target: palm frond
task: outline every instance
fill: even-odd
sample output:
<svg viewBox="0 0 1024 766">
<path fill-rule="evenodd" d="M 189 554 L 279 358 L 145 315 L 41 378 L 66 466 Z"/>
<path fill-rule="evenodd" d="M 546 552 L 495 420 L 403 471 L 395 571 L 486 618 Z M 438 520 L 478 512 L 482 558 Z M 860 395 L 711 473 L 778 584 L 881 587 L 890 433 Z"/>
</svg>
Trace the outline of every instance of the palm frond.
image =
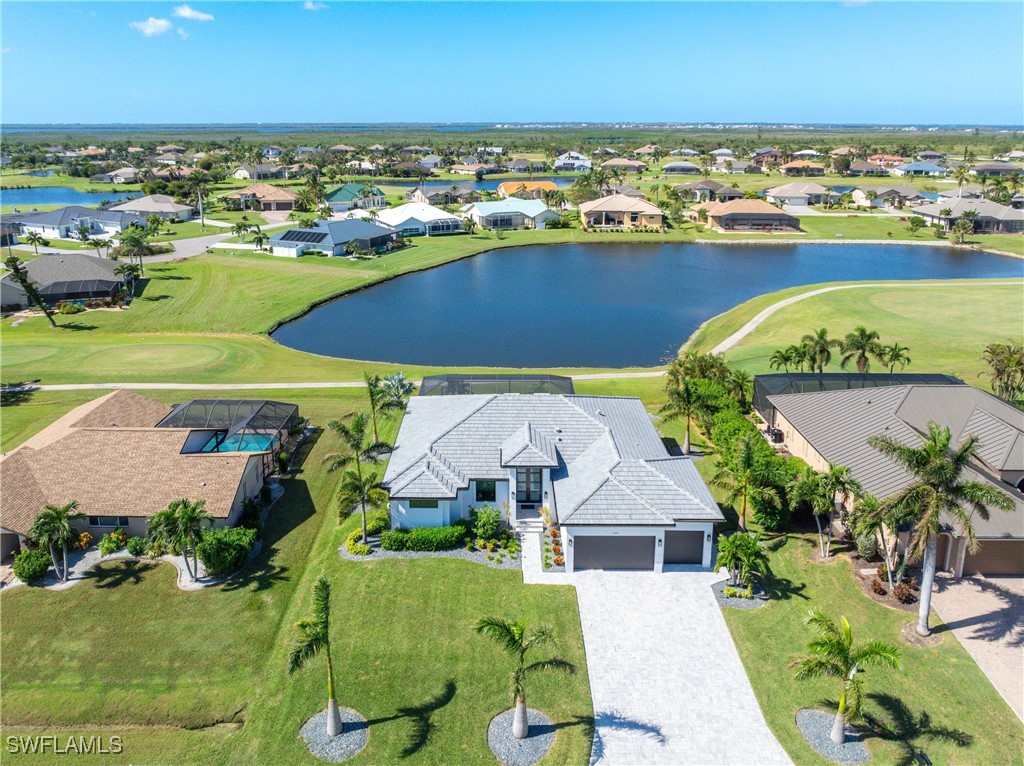
<svg viewBox="0 0 1024 766">
<path fill-rule="evenodd" d="M 479 620 L 474 628 L 476 632 L 497 642 L 511 654 L 518 653 L 521 649 L 521 632 L 518 636 L 514 624 L 496 617 L 484 617 Z"/>
<path fill-rule="evenodd" d="M 566 660 L 559 658 L 552 658 L 535 662 L 524 667 L 524 673 L 529 674 L 537 671 L 548 672 L 565 672 L 569 674 L 575 674 L 577 669 L 574 664 Z"/>
</svg>

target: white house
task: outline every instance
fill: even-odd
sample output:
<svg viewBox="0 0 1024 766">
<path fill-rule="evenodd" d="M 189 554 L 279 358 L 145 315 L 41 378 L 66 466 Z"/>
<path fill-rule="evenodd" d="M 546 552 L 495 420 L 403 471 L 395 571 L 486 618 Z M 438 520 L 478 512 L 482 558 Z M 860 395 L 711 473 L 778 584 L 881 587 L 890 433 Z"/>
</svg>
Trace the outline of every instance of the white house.
<svg viewBox="0 0 1024 766">
<path fill-rule="evenodd" d="M 404 236 L 412 236 L 423 235 L 427 236 L 460 233 L 464 232 L 461 219 L 453 214 L 428 204 L 417 202 L 410 202 L 394 208 L 387 208 L 377 211 L 375 216 L 364 210 L 351 210 L 349 217 L 371 218 L 375 221 L 398 231 Z"/>
<path fill-rule="evenodd" d="M 851 193 L 852 201 L 856 206 L 871 208 L 901 208 L 907 205 L 918 204 L 926 200 L 917 190 L 910 186 L 878 186 L 874 187 L 855 188 Z"/>
<path fill-rule="evenodd" d="M 507 518 L 512 526 L 539 518 L 543 508 L 562 531 L 567 572 L 592 569 L 661 571 L 675 565 L 711 567 L 715 524 L 725 520 L 690 457 L 670 457 L 642 402 L 637 398 L 540 394 L 416 396 L 408 404 L 383 481 L 390 497 L 390 518 L 394 529 L 446 526 L 485 506 L 508 510 Z"/>
<path fill-rule="evenodd" d="M 734 156 L 734 152 L 732 150 L 725 148 L 720 148 L 710 152 L 711 156 L 718 158 L 731 158 Z"/>
<path fill-rule="evenodd" d="M 110 206 L 105 209 L 112 211 L 131 213 L 147 218 L 151 215 L 156 215 L 166 220 L 190 221 L 196 212 L 193 206 L 176 202 L 171 195 L 154 194 Z"/>
<path fill-rule="evenodd" d="M 839 195 L 831 189 L 813 182 L 793 182 L 769 189 L 765 193 L 767 201 L 773 204 L 792 206 L 801 206 L 821 204 L 828 199 L 838 200 Z"/>
<path fill-rule="evenodd" d="M 592 169 L 592 161 L 579 152 L 572 151 L 568 151 L 556 157 L 552 164 L 555 171 L 583 172 Z"/>
<path fill-rule="evenodd" d="M 423 166 L 425 169 L 432 170 L 442 166 L 443 158 L 435 154 L 430 154 L 419 160 L 419 164 Z"/>
<path fill-rule="evenodd" d="M 513 196 L 499 201 L 471 203 L 462 207 L 461 211 L 463 215 L 475 221 L 478 225 L 493 229 L 508 229 L 525 228 L 544 229 L 548 221 L 561 217 L 559 213 L 550 209 L 541 199 L 520 199 Z"/>
<path fill-rule="evenodd" d="M 8 217 L 8 223 L 17 223 L 22 234 L 34 232 L 46 238 L 70 238 L 79 239 L 79 229 L 83 227 L 88 229 L 89 236 L 98 235 L 111 236 L 125 230 L 133 223 L 140 222 L 144 223 L 145 216 L 111 210 L 101 210 L 79 206 L 69 206 L 55 210 Z"/>
</svg>

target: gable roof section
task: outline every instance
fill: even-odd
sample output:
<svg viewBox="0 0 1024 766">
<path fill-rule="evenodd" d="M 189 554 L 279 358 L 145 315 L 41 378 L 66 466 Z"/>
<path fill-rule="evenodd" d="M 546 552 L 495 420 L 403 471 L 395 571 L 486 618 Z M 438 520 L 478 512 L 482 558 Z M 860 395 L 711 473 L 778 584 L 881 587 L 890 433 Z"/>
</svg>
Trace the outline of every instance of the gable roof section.
<svg viewBox="0 0 1024 766">
<path fill-rule="evenodd" d="M 614 194 L 594 200 L 582 203 L 578 207 L 582 213 L 597 212 L 635 212 L 645 214 L 662 214 L 662 210 L 656 205 L 642 198 L 629 197 L 622 194 Z"/>
<path fill-rule="evenodd" d="M 101 397 L 96 406 L 73 423 L 74 428 L 95 428 L 120 427 L 125 428 L 154 427 L 170 413 L 172 407 L 140 395 L 126 389 L 121 389 L 105 397 Z"/>
<path fill-rule="evenodd" d="M 513 196 L 502 200 L 471 203 L 461 209 L 464 211 L 473 210 L 483 217 L 503 212 L 519 213 L 528 217 L 534 218 L 545 213 L 553 213 L 542 200 L 532 199 L 520 199 Z"/>
<path fill-rule="evenodd" d="M 527 422 L 523 426 L 508 437 L 501 445 L 501 465 L 509 467 L 558 467 L 558 457 L 552 442 L 531 423 Z"/>
</svg>

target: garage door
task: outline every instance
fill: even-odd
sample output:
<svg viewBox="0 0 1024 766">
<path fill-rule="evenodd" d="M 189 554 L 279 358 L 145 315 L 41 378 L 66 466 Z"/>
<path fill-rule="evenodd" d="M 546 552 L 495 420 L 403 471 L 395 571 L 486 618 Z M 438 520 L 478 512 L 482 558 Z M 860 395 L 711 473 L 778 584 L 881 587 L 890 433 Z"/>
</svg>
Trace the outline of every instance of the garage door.
<svg viewBox="0 0 1024 766">
<path fill-rule="evenodd" d="M 655 536 L 587 536 L 574 536 L 574 569 L 579 570 L 653 570 L 655 554 Z"/>
<path fill-rule="evenodd" d="M 665 531 L 665 546 L 664 564 L 702 564 L 704 544 L 704 533 L 700 531 Z"/>
<path fill-rule="evenodd" d="M 1024 540 L 985 540 L 980 542 L 980 547 L 976 554 L 972 554 L 968 551 L 965 557 L 963 575 L 981 574 L 994 575 L 1017 575 L 1024 574 Z"/>
</svg>

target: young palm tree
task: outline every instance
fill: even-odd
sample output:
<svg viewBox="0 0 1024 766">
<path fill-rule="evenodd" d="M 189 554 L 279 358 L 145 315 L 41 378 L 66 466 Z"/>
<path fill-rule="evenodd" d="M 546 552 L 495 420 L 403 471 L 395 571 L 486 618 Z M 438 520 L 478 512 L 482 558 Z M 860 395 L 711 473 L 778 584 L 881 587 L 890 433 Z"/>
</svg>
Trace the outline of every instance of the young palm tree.
<svg viewBox="0 0 1024 766">
<path fill-rule="evenodd" d="M 378 443 L 378 418 L 389 418 L 397 411 L 404 409 L 405 403 L 405 394 L 396 396 L 395 382 L 386 386 L 383 379 L 378 374 L 370 375 L 364 372 L 364 379 L 367 389 L 371 415 L 373 441 Z"/>
<path fill-rule="evenodd" d="M 749 499 L 767 503 L 778 508 L 781 502 L 778 491 L 770 484 L 774 476 L 758 457 L 755 447 L 755 436 L 746 434 L 737 441 L 731 459 L 722 462 L 710 483 L 727 491 L 726 501 L 734 505 L 738 500 L 741 504 L 739 516 L 740 529 L 746 532 L 746 512 Z"/>
<path fill-rule="evenodd" d="M 477 226 L 476 221 L 468 216 L 462 220 L 462 228 L 468 235 L 472 236 Z"/>
<path fill-rule="evenodd" d="M 973 523 L 973 516 L 988 520 L 990 506 L 1008 512 L 1013 506 L 1009 496 L 992 486 L 979 481 L 965 480 L 963 475 L 980 444 L 974 435 L 952 450 L 950 428 L 929 421 L 928 435 L 919 437 L 922 444 L 917 447 L 907 446 L 887 435 L 874 436 L 867 440 L 870 445 L 888 457 L 915 478 L 911 484 L 887 500 L 886 504 L 902 516 L 911 520 L 911 533 L 907 545 L 908 553 L 914 558 L 923 557 L 920 605 L 916 632 L 924 637 L 931 633 L 928 623 L 932 586 L 935 578 L 937 539 L 945 516 L 952 518 L 968 541 L 969 551 L 977 551 L 978 543 Z"/>
<path fill-rule="evenodd" d="M 795 356 L 794 352 L 795 346 L 789 346 L 789 347 L 775 350 L 770 357 L 769 362 L 771 367 L 776 370 L 781 368 L 788 373 L 790 365 L 795 365 Z"/>
<path fill-rule="evenodd" d="M 854 528 L 857 535 L 869 535 L 880 538 L 885 563 L 886 573 L 890 594 L 894 588 L 895 550 L 890 551 L 886 535 L 886 529 L 898 529 L 898 524 L 891 516 L 889 508 L 883 504 L 872 493 L 863 493 L 858 499 L 854 511 Z"/>
<path fill-rule="evenodd" d="M 293 673 L 304 666 L 307 661 L 323 651 L 326 655 L 327 667 L 328 700 L 327 717 L 327 736 L 332 737 L 342 734 L 343 726 L 336 697 L 330 642 L 330 604 L 331 588 L 326 578 L 320 576 L 314 586 L 314 604 L 312 617 L 299 621 L 296 626 L 299 632 L 299 637 L 289 655 L 289 673 Z"/>
<path fill-rule="evenodd" d="M 679 419 L 685 421 L 685 432 L 683 448 L 683 454 L 690 455 L 690 448 L 691 422 L 693 417 L 701 415 L 707 412 L 709 403 L 706 391 L 696 380 L 687 377 L 681 379 L 678 385 L 669 384 L 666 389 L 668 400 L 661 408 L 659 412 L 665 421 Z"/>
<path fill-rule="evenodd" d="M 363 479 L 363 464 L 377 465 L 382 456 L 390 450 L 390 445 L 375 438 L 371 441 L 367 441 L 369 421 L 365 413 L 359 412 L 353 416 L 350 424 L 336 419 L 326 425 L 340 437 L 344 451 L 326 455 L 323 461 L 331 472 L 352 464 L 355 464 L 355 472 L 358 483 L 362 488 L 366 486 Z M 367 543 L 367 526 L 366 501 L 360 503 L 362 519 L 362 542 Z"/>
<path fill-rule="evenodd" d="M 558 671 L 572 674 L 577 670 L 573 664 L 563 659 L 555 657 L 526 664 L 526 655 L 532 649 L 546 643 L 554 643 L 554 637 L 550 628 L 540 627 L 528 636 L 526 622 L 521 620 L 510 622 L 494 617 L 484 617 L 475 626 L 476 632 L 495 641 L 513 658 L 514 666 L 511 678 L 515 709 L 512 730 L 513 738 L 522 739 L 528 735 L 528 728 L 525 685 L 528 677 L 539 671 Z"/>
<path fill-rule="evenodd" d="M 381 508 L 386 506 L 388 502 L 388 495 L 374 471 L 368 471 L 364 473 L 346 469 L 343 473 L 338 493 L 339 510 L 346 516 L 358 510 L 363 513 L 364 543 L 366 538 L 366 508 Z"/>
<path fill-rule="evenodd" d="M 729 570 L 733 585 L 742 582 L 750 586 L 753 577 L 764 578 L 769 573 L 768 557 L 762 542 L 760 533 L 754 536 L 741 532 L 719 538 L 718 551 L 715 564 L 716 571 L 724 567 Z"/>
<path fill-rule="evenodd" d="M 380 385 L 386 399 L 393 410 L 404 410 L 415 389 L 415 384 L 401 371 L 384 376 Z"/>
<path fill-rule="evenodd" d="M 119 250 L 130 262 L 136 258 L 140 269 L 140 274 L 144 275 L 143 258 L 155 252 L 149 242 L 150 234 L 146 229 L 135 226 L 131 226 L 118 235 L 120 241 Z"/>
<path fill-rule="evenodd" d="M 115 275 L 121 276 L 128 285 L 128 294 L 134 297 L 135 284 L 140 272 L 140 267 L 133 263 L 126 262 L 118 264 L 114 271 Z"/>
<path fill-rule="evenodd" d="M 857 326 L 853 331 L 847 334 L 841 345 L 841 351 L 843 355 L 841 362 L 841 368 L 845 369 L 851 361 L 855 361 L 857 371 L 862 374 L 868 372 L 870 368 L 870 361 L 872 357 L 884 364 L 883 346 L 879 343 L 879 333 L 873 330 L 869 331 L 865 326 Z"/>
<path fill-rule="evenodd" d="M 269 236 L 258 230 L 253 234 L 252 240 L 257 250 L 263 250 L 266 245 L 269 241 Z"/>
<path fill-rule="evenodd" d="M 845 617 L 841 617 L 838 626 L 822 610 L 812 609 L 805 620 L 818 635 L 808 643 L 809 654 L 796 662 L 798 680 L 823 677 L 839 677 L 842 685 L 836 717 L 831 733 L 831 741 L 838 745 L 844 744 L 846 719 L 855 720 L 859 717 L 863 694 L 863 682 L 858 677 L 867 665 L 885 665 L 896 669 L 900 668 L 899 649 L 890 644 L 874 641 L 859 645 L 855 644 L 851 627 Z"/>
<path fill-rule="evenodd" d="M 821 522 L 821 517 L 829 514 L 834 507 L 834 500 L 829 500 L 821 484 L 821 475 L 809 466 L 804 466 L 803 471 L 791 480 L 787 487 L 787 494 L 791 507 L 804 504 L 810 507 L 816 523 L 819 543 L 819 552 L 822 559 L 826 558 L 825 534 Z"/>
<path fill-rule="evenodd" d="M 245 235 L 251 230 L 252 226 L 244 221 L 238 221 L 232 227 L 232 232 L 239 237 L 241 243 L 245 241 Z"/>
<path fill-rule="evenodd" d="M 45 243 L 45 239 L 37 232 L 29 232 L 24 238 L 25 243 L 33 246 L 36 255 L 39 255 L 38 247 Z"/>
<path fill-rule="evenodd" d="M 78 501 L 71 501 L 62 506 L 47 504 L 28 530 L 28 535 L 38 543 L 48 545 L 55 571 L 62 582 L 66 582 L 68 573 L 67 556 L 67 546 L 77 536 L 70 522 L 84 518 L 84 514 L 78 511 Z M 62 551 L 63 567 L 58 567 L 55 550 L 59 544 Z"/>
<path fill-rule="evenodd" d="M 751 394 L 753 386 L 753 379 L 749 372 L 739 369 L 730 369 L 728 372 L 724 382 L 726 388 L 730 395 L 739 405 L 744 412 L 748 411 L 749 401 L 749 395 Z"/>
<path fill-rule="evenodd" d="M 898 341 L 882 347 L 880 359 L 884 365 L 888 365 L 890 374 L 893 374 L 896 366 L 899 365 L 902 371 L 912 361 L 909 355 L 909 347 L 901 345 Z"/>
<path fill-rule="evenodd" d="M 841 347 L 841 342 L 836 339 L 829 339 L 827 328 L 821 328 L 803 336 L 802 343 L 806 344 L 808 352 L 808 363 L 813 369 L 815 365 L 819 374 L 823 372 L 823 368 L 831 362 L 832 356 L 831 349 Z"/>
<path fill-rule="evenodd" d="M 829 513 L 828 532 L 825 550 L 825 557 L 829 557 L 837 498 L 841 507 L 846 508 L 851 498 L 859 496 L 862 491 L 862 486 L 853 476 L 848 467 L 829 462 L 827 468 L 820 476 L 822 490 L 829 504 Z"/>
<path fill-rule="evenodd" d="M 201 539 L 204 524 L 212 523 L 213 519 L 205 510 L 205 500 L 194 501 L 183 498 L 171 502 L 167 509 L 158 512 L 149 519 L 147 533 L 151 540 L 158 540 L 169 547 L 178 548 L 184 560 L 187 573 L 194 582 L 198 575 L 197 546 Z M 191 552 L 192 558 L 191 567 L 188 559 Z"/>
</svg>

